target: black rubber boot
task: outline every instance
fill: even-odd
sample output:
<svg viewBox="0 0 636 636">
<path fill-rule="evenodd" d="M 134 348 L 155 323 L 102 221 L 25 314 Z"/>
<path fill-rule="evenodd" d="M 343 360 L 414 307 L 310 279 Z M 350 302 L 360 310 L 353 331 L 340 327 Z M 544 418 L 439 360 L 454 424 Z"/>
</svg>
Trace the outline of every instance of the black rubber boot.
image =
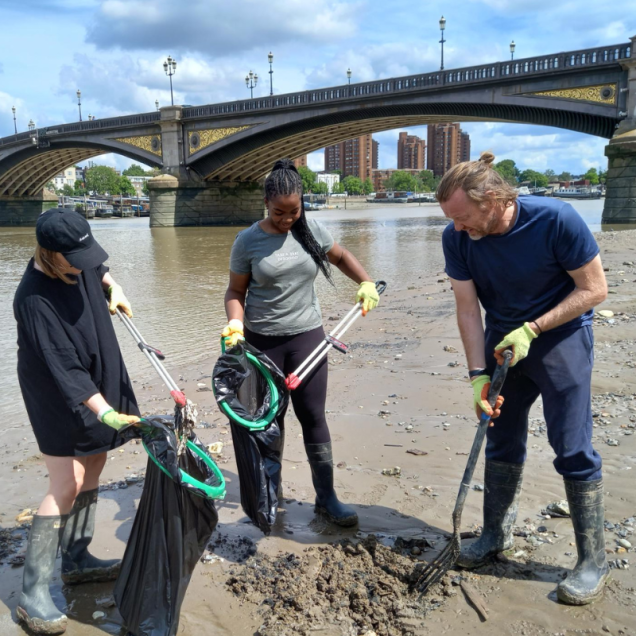
<svg viewBox="0 0 636 636">
<path fill-rule="evenodd" d="M 95 518 L 98 496 L 98 489 L 81 492 L 76 499 L 68 519 L 62 538 L 62 579 L 65 584 L 69 585 L 93 582 L 103 582 L 115 580 L 120 572 L 121 560 L 101 560 L 91 555 L 87 549 L 93 538 L 95 525 Z"/>
<path fill-rule="evenodd" d="M 484 489 L 483 526 L 481 537 L 466 548 L 462 550 L 456 565 L 463 568 L 472 569 L 482 565 L 499 553 L 512 547 L 513 543 L 512 529 L 517 516 L 518 506 L 518 500 L 521 489 L 523 473 L 523 464 L 514 464 L 490 460 L 486 460 Z"/>
<path fill-rule="evenodd" d="M 574 529 L 578 558 L 575 568 L 557 588 L 557 596 L 560 601 L 573 605 L 584 605 L 594 601 L 600 597 L 609 574 L 609 567 L 606 560 L 604 530 L 603 481 L 601 479 L 587 482 L 564 480 L 571 518 Z"/>
<path fill-rule="evenodd" d="M 23 579 L 23 588 L 16 611 L 18 618 L 25 623 L 31 631 L 37 634 L 61 634 L 65 632 L 67 624 L 67 617 L 55 605 L 50 595 L 49 584 L 54 570 L 57 551 L 63 529 L 68 516 L 46 516 L 34 515 L 25 559 Z"/>
<path fill-rule="evenodd" d="M 358 516 L 352 508 L 341 503 L 338 499 L 334 489 L 334 479 L 332 449 L 332 444 L 330 442 L 319 444 L 304 444 L 311 469 L 313 483 L 316 493 L 315 512 L 324 516 L 333 523 L 340 526 L 347 527 L 356 525 L 358 521 Z"/>
</svg>

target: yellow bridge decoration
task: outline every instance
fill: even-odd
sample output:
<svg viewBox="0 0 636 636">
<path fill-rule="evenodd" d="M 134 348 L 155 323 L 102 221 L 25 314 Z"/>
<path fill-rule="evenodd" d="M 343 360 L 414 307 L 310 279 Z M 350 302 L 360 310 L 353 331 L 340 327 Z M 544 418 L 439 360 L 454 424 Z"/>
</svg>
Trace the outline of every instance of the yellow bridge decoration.
<svg viewBox="0 0 636 636">
<path fill-rule="evenodd" d="M 549 90 L 530 93 L 530 95 L 590 102 L 598 103 L 606 105 L 615 105 L 616 101 L 616 86 L 613 84 L 605 84 L 554 90 Z"/>
<path fill-rule="evenodd" d="M 230 136 L 252 127 L 250 124 L 244 126 L 209 129 L 189 132 L 189 142 L 190 154 L 193 154 L 201 150 Z"/>
<path fill-rule="evenodd" d="M 134 146 L 135 147 L 160 157 L 162 156 L 161 135 L 147 135 L 145 136 L 141 136 L 118 138 L 114 138 L 113 141 Z"/>
</svg>

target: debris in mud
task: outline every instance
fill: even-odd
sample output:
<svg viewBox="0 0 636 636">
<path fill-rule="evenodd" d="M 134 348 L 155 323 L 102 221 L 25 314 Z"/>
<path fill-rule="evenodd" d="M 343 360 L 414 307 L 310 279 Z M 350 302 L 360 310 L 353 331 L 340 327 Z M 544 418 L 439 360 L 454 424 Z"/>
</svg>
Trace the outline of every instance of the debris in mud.
<svg viewBox="0 0 636 636">
<path fill-rule="evenodd" d="M 10 529 L 8 528 L 0 528 L 0 564 L 2 564 L 4 560 L 13 555 L 20 549 L 23 541 L 26 537 L 24 531 L 19 528 Z M 14 566 L 13 560 L 8 561 Z"/>
<path fill-rule="evenodd" d="M 565 500 L 561 500 L 550 503 L 544 510 L 540 511 L 542 515 L 549 515 L 552 517 L 570 517 L 569 503 Z"/>
<path fill-rule="evenodd" d="M 245 536 L 241 537 L 234 537 L 221 533 L 216 533 L 213 540 L 208 544 L 207 548 L 213 555 L 209 554 L 202 557 L 202 562 L 209 563 L 226 560 L 239 563 L 243 562 L 256 554 L 257 550 L 256 546 L 250 538 Z M 289 503 L 294 500 L 288 500 L 287 503 Z"/>
<path fill-rule="evenodd" d="M 423 456 L 428 455 L 428 452 L 413 448 L 412 449 L 408 449 L 406 452 L 413 455 L 418 456 Z"/>
<path fill-rule="evenodd" d="M 389 476 L 400 476 L 401 474 L 401 467 L 397 466 L 396 466 L 392 468 L 386 468 L 381 471 L 382 475 Z"/>
<path fill-rule="evenodd" d="M 308 548 L 301 556 L 290 553 L 274 557 L 259 555 L 249 560 L 244 567 L 230 571 L 231 576 L 225 583 L 238 598 L 260 605 L 263 622 L 257 633 L 261 636 L 307 636 L 320 627 L 337 624 L 340 633 L 356 635 L 373 632 L 379 636 L 407 636 L 415 633 L 422 624 L 428 612 L 442 604 L 441 595 L 455 595 L 449 576 L 441 585 L 439 597 L 432 596 L 421 601 L 408 589 L 418 575 L 418 569 L 413 567 L 414 558 L 404 555 L 399 547 L 389 548 L 379 543 L 376 536 L 372 535 L 356 543 L 347 539 L 332 545 Z M 415 547 L 405 540 L 402 546 L 410 551 Z"/>
<path fill-rule="evenodd" d="M 20 525 L 23 524 L 30 524 L 33 520 L 33 516 L 37 513 L 37 509 L 26 508 L 22 512 L 17 515 L 15 519 L 16 523 Z"/>
</svg>

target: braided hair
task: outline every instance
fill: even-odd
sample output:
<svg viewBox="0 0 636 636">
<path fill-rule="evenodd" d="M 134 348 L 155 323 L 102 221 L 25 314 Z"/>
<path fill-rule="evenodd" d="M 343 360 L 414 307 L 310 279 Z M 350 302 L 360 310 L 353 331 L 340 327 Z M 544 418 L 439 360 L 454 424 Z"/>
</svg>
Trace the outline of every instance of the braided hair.
<svg viewBox="0 0 636 636">
<path fill-rule="evenodd" d="M 291 232 L 296 240 L 301 243 L 328 281 L 333 285 L 330 264 L 326 252 L 318 242 L 308 226 L 304 204 L 302 179 L 291 159 L 285 158 L 276 161 L 270 173 L 266 179 L 264 187 L 266 199 L 270 200 L 277 196 L 284 195 L 298 194 L 300 198 L 301 213 L 299 218 L 292 226 Z"/>
</svg>

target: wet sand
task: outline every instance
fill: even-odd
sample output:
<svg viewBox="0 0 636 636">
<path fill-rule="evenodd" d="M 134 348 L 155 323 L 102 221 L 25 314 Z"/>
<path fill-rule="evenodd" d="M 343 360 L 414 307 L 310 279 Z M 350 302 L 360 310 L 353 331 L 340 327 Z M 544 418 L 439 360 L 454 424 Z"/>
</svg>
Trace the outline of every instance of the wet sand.
<svg viewBox="0 0 636 636">
<path fill-rule="evenodd" d="M 302 555 L 305 548 L 355 536 L 358 531 L 411 538 L 424 536 L 436 546 L 420 558 L 431 559 L 446 543 L 444 537 L 451 527 L 450 515 L 475 429 L 465 363 L 455 321 L 452 291 L 443 272 L 430 272 L 410 280 L 391 281 L 379 308 L 349 331 L 350 355 L 331 353 L 328 417 L 333 439 L 337 489 L 343 500 L 356 506 L 360 519 L 359 529 L 342 531 L 313 517 L 313 492 L 297 420 L 289 415 L 283 473 L 285 500 L 275 529 L 268 538 L 246 522 L 239 503 L 236 469 L 229 428 L 215 405 L 212 392 L 197 390 L 199 382 L 207 385 L 214 361 L 170 370 L 199 409 L 199 422 L 208 425 L 197 432 L 205 443 L 224 442 L 220 464 L 229 484 L 226 500 L 218 504 L 220 523 L 212 537 L 250 537 L 260 554 L 275 555 L 282 551 Z M 556 603 L 554 587 L 577 559 L 570 519 L 543 517 L 540 512 L 551 502 L 565 498 L 562 481 L 553 468 L 539 402 L 531 413 L 528 461 L 517 523 L 521 535 L 507 560 L 469 574 L 469 580 L 488 605 L 489 621 L 483 622 L 461 593 L 445 597 L 440 608 L 430 613 L 417 634 L 564 634 L 636 634 L 636 561 L 631 551 L 622 552 L 617 543 L 621 533 L 636 547 L 635 525 L 620 524 L 635 515 L 636 428 L 636 231 L 598 234 L 611 292 L 601 309 L 610 309 L 617 315 L 595 320 L 596 360 L 594 379 L 595 445 L 604 459 L 607 522 L 614 526 L 605 533 L 608 560 L 626 559 L 632 569 L 615 569 L 603 599 L 592 606 L 576 608 Z M 197 566 L 182 611 L 179 635 L 222 634 L 255 634 L 262 622 L 261 608 L 233 595 L 225 585 L 231 573 L 240 571 L 232 551 L 215 551 L 224 561 L 212 560 Z M 110 457 L 104 475 L 94 552 L 103 558 L 122 555 L 141 492 L 141 483 L 121 488 L 116 483 L 144 469 L 146 458 L 140 446 L 128 444 Z M 0 504 L 0 528 L 13 530 L 15 516 L 25 508 L 36 507 L 46 490 L 46 469 L 26 428 L 20 446 L 5 449 L 0 458 L 4 495 Z M 124 634 L 116 608 L 99 608 L 94 600 L 108 596 L 113 587 L 105 583 L 65 589 L 57 577 L 53 585 L 55 601 L 69 613 L 68 635 Z M 14 621 L 23 568 L 9 565 L 10 556 L 0 559 L 0 635 L 13 636 L 25 633 Z M 158 380 L 136 387 L 140 405 L 145 413 L 170 412 L 171 400 Z M 463 529 L 467 531 L 480 526 L 483 492 L 471 490 L 464 510 Z M 316 634 L 341 634 L 337 625 L 316 626 Z M 348 305 L 324 315 L 327 327 Z M 382 475 L 383 468 L 401 467 L 400 477 Z M 483 484 L 483 458 L 478 465 L 474 484 Z M 428 452 L 427 456 L 407 454 L 409 448 Z M 24 551 L 27 543 L 16 541 L 17 555 Z M 104 611 L 105 617 L 92 619 L 94 611 Z"/>
</svg>

